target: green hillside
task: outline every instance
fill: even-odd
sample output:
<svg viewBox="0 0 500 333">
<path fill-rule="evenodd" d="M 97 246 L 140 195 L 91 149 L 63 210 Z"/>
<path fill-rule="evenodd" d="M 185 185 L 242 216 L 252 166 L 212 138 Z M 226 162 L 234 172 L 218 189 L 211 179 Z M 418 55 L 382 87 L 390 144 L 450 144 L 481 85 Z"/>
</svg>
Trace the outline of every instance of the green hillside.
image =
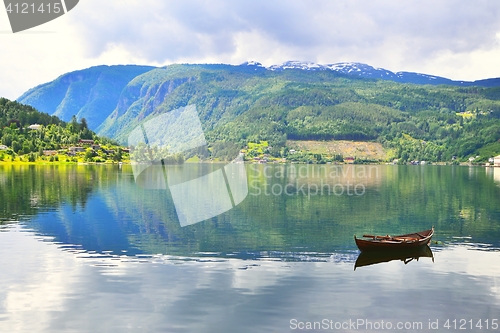
<svg viewBox="0 0 500 333">
<path fill-rule="evenodd" d="M 14 101 L 10 101 L 4 98 L 0 98 L 0 163 L 4 161 L 11 162 L 17 161 L 28 162 L 42 161 L 53 162 L 93 162 L 120 161 L 128 156 L 116 143 L 109 139 L 97 136 L 94 132 L 89 129 L 84 117 L 79 123 L 75 117 L 68 123 L 62 121 L 57 117 L 42 113 L 31 107 Z"/>
<path fill-rule="evenodd" d="M 237 66 L 219 65 L 175 65 L 165 68 L 158 68 L 137 77 L 124 88 L 120 103 L 113 113 L 98 129 L 99 133 L 125 142 L 131 129 L 140 123 L 161 113 L 191 104 L 196 105 L 208 141 L 217 155 L 217 150 L 225 151 L 229 143 L 243 149 L 249 142 L 268 141 L 274 148 L 271 153 L 278 156 L 283 153 L 286 140 L 348 140 L 377 141 L 395 151 L 395 156 L 406 160 L 449 161 L 455 156 L 463 159 L 480 154 L 480 150 L 488 147 L 488 156 L 481 156 L 483 160 L 500 151 L 500 88 L 457 87 L 403 84 L 386 81 L 357 78 L 329 71 L 311 72 L 298 70 L 272 71 L 254 71 Z"/>
<path fill-rule="evenodd" d="M 64 120 L 72 116 L 71 112 L 78 110 L 77 120 L 84 114 L 90 129 L 95 129 L 100 134 L 126 144 L 129 132 L 140 124 L 160 114 L 189 105 L 196 105 L 212 157 L 229 158 L 252 142 L 267 141 L 272 148 L 266 152 L 277 157 L 289 157 L 286 140 L 346 140 L 379 142 L 391 153 L 389 158 L 398 158 L 402 161 L 423 160 L 436 162 L 453 160 L 464 161 L 471 157 L 480 156 L 475 160 L 480 162 L 500 153 L 500 88 L 470 87 L 407 84 L 352 76 L 333 71 L 309 71 L 294 69 L 275 71 L 256 66 L 208 65 L 191 65 L 185 64 L 158 68 L 126 66 L 98 67 L 67 74 L 55 81 L 30 90 L 20 99 L 41 108 L 56 107 L 55 115 L 62 114 Z M 306 151 L 299 161 L 312 161 Z M 316 156 L 313 161 L 327 161 L 321 156 Z"/>
<path fill-rule="evenodd" d="M 79 119 L 86 118 L 89 128 L 94 129 L 98 127 L 115 108 L 122 90 L 133 78 L 154 68 L 150 66 L 99 66 L 73 72 L 62 75 L 52 82 L 43 84 L 31 89 L 18 98 L 18 102 L 30 105 L 43 112 L 56 116 L 65 121 L 70 121 L 73 115 Z"/>
</svg>

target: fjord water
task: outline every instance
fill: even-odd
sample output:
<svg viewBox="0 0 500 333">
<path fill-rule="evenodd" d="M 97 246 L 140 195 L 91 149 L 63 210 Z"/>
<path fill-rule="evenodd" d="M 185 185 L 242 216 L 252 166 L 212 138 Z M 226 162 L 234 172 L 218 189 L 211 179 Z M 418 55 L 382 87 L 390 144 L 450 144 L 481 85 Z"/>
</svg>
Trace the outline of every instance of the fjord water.
<svg viewBox="0 0 500 333">
<path fill-rule="evenodd" d="M 103 165 L 11 166 L 0 166 L 0 326 L 2 332 L 286 332 L 303 329 L 309 331 L 436 331 L 466 329 L 470 331 L 499 331 L 492 323 L 500 321 L 500 168 L 451 166 L 335 165 L 247 165 L 248 196 L 241 204 L 223 214 L 190 226 L 180 227 L 172 197 L 168 190 L 146 190 L 136 185 L 130 166 Z M 353 234 L 400 234 L 428 229 L 433 225 L 436 231 L 431 246 L 434 258 L 424 257 L 405 263 L 398 260 L 353 269 L 359 253 L 353 241 Z M 186 164 L 182 166 L 167 166 L 166 175 L 184 180 L 206 174 L 223 166 L 214 164 Z"/>
</svg>

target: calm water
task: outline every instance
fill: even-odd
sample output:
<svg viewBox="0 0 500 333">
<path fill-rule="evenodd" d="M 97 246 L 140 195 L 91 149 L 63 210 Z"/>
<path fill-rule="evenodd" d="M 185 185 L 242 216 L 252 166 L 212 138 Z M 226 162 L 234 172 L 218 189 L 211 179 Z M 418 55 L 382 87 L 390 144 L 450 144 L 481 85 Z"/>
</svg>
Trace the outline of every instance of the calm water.
<svg viewBox="0 0 500 333">
<path fill-rule="evenodd" d="M 0 332 L 275 332 L 314 331 L 322 332 L 421 331 L 500 331 L 500 168 L 428 166 L 247 165 L 248 196 L 241 204 L 223 214 L 193 225 L 180 227 L 172 194 L 167 190 L 148 190 L 136 185 L 131 166 L 0 166 Z M 396 260 L 354 268 L 359 254 L 352 237 L 363 233 L 398 234 L 428 229 L 432 226 L 437 230 L 431 246 L 432 253 L 406 263 Z M 187 165 L 167 168 L 165 175 L 180 182 L 213 172 L 221 165 Z M 201 209 L 199 203 L 193 202 L 193 209 Z"/>
</svg>

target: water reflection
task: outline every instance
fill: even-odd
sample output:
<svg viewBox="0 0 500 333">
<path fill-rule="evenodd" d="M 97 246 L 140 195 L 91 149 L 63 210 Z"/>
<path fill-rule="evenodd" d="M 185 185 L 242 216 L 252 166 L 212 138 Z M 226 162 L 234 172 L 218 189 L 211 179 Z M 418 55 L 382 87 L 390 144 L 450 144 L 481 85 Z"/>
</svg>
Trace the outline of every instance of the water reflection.
<svg viewBox="0 0 500 333">
<path fill-rule="evenodd" d="M 267 258 L 302 261 L 327 260 L 332 254 L 357 252 L 351 236 L 360 231 L 375 234 L 402 234 L 427 228 L 432 223 L 436 228 L 435 240 L 446 243 L 473 243 L 489 245 L 489 248 L 500 248 L 500 188 L 491 173 L 500 172 L 500 167 L 485 173 L 482 168 L 428 166 L 424 168 L 411 166 L 386 166 L 248 165 L 249 195 L 240 205 L 225 213 L 191 226 L 181 227 L 170 192 L 166 190 L 146 190 L 136 185 L 130 166 L 101 166 L 0 166 L 0 224 L 22 221 L 42 235 L 54 237 L 56 241 L 69 245 L 78 245 L 89 251 L 104 253 L 108 250 L 117 255 L 158 254 L 197 257 L 207 256 L 248 259 Z M 182 166 L 173 166 L 169 172 L 197 176 L 212 172 L 217 165 L 190 164 Z"/>
<path fill-rule="evenodd" d="M 169 191 L 144 190 L 137 187 L 130 166 L 123 165 L 121 169 L 115 166 L 0 167 L 0 225 L 0 282 L 0 332 L 57 332 L 291 332 L 290 320 L 321 321 L 326 318 L 338 322 L 360 319 L 375 321 L 419 321 L 427 330 L 429 321 L 465 318 L 497 320 L 500 303 L 500 204 L 500 187 L 493 177 L 479 168 L 449 167 L 378 166 L 371 173 L 349 172 L 358 168 L 335 169 L 347 175 L 327 174 L 315 165 L 294 174 L 286 169 L 284 177 L 277 174 L 279 166 L 256 166 L 248 172 L 255 194 L 260 187 L 262 194 L 249 196 L 233 210 L 195 225 L 180 227 Z M 432 223 L 436 229 L 432 252 L 395 258 L 356 258 L 358 253 L 352 236 L 360 230 L 373 234 L 402 234 L 427 228 Z M 323 180 L 324 188 L 348 189 L 349 184 L 363 184 L 367 191 L 361 196 L 303 193 L 300 188 L 314 190 Z M 274 195 L 271 190 L 292 189 L 288 184 L 295 184 L 294 195 Z M 204 171 L 192 165 L 185 166 L 198 174 Z M 364 268 L 353 271 L 353 265 Z"/>
<path fill-rule="evenodd" d="M 459 247 L 444 248 L 437 253 L 436 263 L 421 259 L 418 265 L 404 265 L 395 261 L 369 269 L 352 270 L 352 262 L 285 262 L 277 260 L 165 260 L 164 256 L 155 255 L 136 260 L 126 257 L 81 256 L 61 250 L 61 245 L 38 241 L 36 235 L 17 226 L 0 235 L 0 274 L 4 288 L 0 288 L 0 328 L 2 332 L 78 333 L 111 332 L 242 332 L 247 333 L 276 332 L 292 332 L 290 323 L 293 318 L 299 321 L 321 321 L 326 318 L 338 322 L 361 319 L 373 322 L 382 320 L 394 323 L 400 321 L 423 322 L 422 331 L 429 333 L 428 322 L 439 320 L 441 327 L 450 318 L 498 319 L 498 309 L 500 305 L 499 272 L 499 252 L 472 251 Z M 372 330 L 361 326 L 357 330 L 367 332 Z"/>
<path fill-rule="evenodd" d="M 356 268 L 366 266 L 389 262 L 394 260 L 398 260 L 402 261 L 405 265 L 409 263 L 414 260 L 418 261 L 420 257 L 425 257 L 432 258 L 432 262 L 434 262 L 434 256 L 432 250 L 428 245 L 419 248 L 401 251 L 387 251 L 365 252 L 361 252 L 356 261 L 354 267 L 354 271 Z"/>
<path fill-rule="evenodd" d="M 498 167 L 494 167 L 492 168 L 493 170 L 493 177 L 495 182 L 499 185 L 500 185 L 500 168 Z"/>
</svg>

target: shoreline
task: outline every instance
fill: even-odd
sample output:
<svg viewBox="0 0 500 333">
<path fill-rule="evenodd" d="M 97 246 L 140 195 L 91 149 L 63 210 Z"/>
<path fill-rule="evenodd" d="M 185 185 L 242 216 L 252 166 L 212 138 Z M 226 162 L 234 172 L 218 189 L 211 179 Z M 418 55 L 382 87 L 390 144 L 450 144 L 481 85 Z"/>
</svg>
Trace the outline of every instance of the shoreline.
<svg viewBox="0 0 500 333">
<path fill-rule="evenodd" d="M 37 161 L 33 162 L 19 161 L 0 161 L 0 166 L 5 165 L 119 165 L 119 162 L 107 163 L 85 162 L 70 162 L 56 161 L 52 162 L 46 161 Z M 122 162 L 122 164 L 131 164 L 128 162 Z"/>
<path fill-rule="evenodd" d="M 48 166 L 71 165 L 132 165 L 131 161 L 119 162 L 77 162 L 55 161 L 52 162 L 48 161 L 37 161 L 33 162 L 21 161 L 0 161 L 0 166 L 17 165 L 39 165 Z M 295 164 L 302 165 L 335 165 L 339 166 L 346 165 L 399 165 L 387 162 L 371 163 L 362 163 L 358 164 L 354 163 L 312 163 L 284 162 L 280 162 L 258 163 L 249 161 L 245 161 L 244 164 L 255 165 L 291 165 Z M 463 166 L 493 167 L 499 167 L 499 166 L 479 164 L 470 164 L 465 162 L 458 164 L 454 164 L 451 162 L 437 162 L 429 164 L 415 165 L 412 166 L 425 166 L 429 165 L 434 166 L 450 166 L 452 165 Z M 187 161 L 182 164 L 212 164 L 229 163 L 229 161 L 195 161 L 190 162 Z M 403 165 L 413 165 L 409 163 L 408 163 Z"/>
</svg>

